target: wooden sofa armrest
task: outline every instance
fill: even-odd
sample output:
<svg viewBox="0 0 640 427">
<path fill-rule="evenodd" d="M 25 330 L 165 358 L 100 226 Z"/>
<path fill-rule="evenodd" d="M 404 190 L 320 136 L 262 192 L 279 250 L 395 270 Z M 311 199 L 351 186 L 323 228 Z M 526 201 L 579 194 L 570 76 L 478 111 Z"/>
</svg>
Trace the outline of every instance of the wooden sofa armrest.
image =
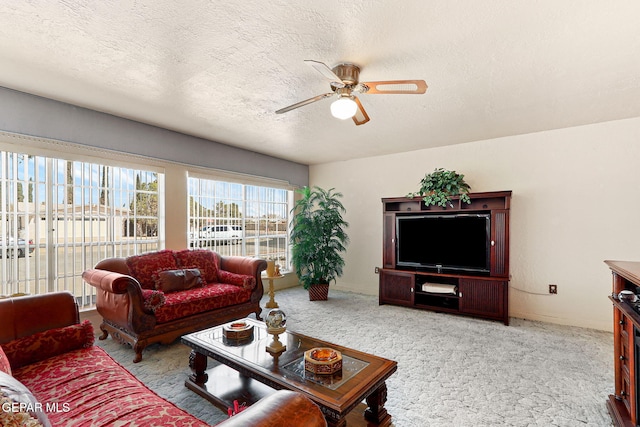
<svg viewBox="0 0 640 427">
<path fill-rule="evenodd" d="M 0 344 L 48 330 L 73 325 L 79 323 L 79 316 L 77 304 L 73 295 L 68 292 L 55 292 L 46 294 L 0 299 Z"/>
<path fill-rule="evenodd" d="M 284 390 L 280 390 L 262 399 L 238 414 L 217 425 L 223 427 L 244 427 L 248 426 L 257 427 L 278 427 L 282 426 L 293 427 L 326 427 L 327 423 L 319 407 L 309 399 L 300 393 Z"/>
<path fill-rule="evenodd" d="M 84 271 L 82 275 L 85 282 L 97 288 L 96 305 L 97 311 L 104 319 L 134 332 L 139 333 L 153 329 L 156 323 L 155 316 L 144 309 L 144 302 L 142 294 L 142 289 L 138 281 L 132 277 L 121 273 L 94 268 Z"/>
</svg>

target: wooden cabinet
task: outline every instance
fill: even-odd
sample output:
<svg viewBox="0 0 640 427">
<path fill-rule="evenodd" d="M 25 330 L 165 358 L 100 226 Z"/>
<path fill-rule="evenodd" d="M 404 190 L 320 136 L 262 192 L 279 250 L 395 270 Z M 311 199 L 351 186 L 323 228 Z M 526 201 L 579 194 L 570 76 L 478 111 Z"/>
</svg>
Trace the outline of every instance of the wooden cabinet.
<svg viewBox="0 0 640 427">
<path fill-rule="evenodd" d="M 443 312 L 454 313 L 502 321 L 505 325 L 509 325 L 508 306 L 509 257 L 509 214 L 511 191 L 500 192 L 470 193 L 471 204 L 462 203 L 458 198 L 453 198 L 453 207 L 426 206 L 420 198 L 383 198 L 383 268 L 380 272 L 379 285 L 379 304 L 392 304 Z M 401 215 L 430 214 L 438 215 L 444 212 L 463 212 L 489 214 L 491 223 L 490 269 L 486 275 L 468 273 L 452 274 L 416 269 L 398 268 L 396 262 L 397 247 L 396 226 L 396 218 Z M 425 283 L 452 289 L 449 293 L 429 292 L 429 286 L 423 287 Z M 461 248 L 464 242 L 460 242 Z"/>
<path fill-rule="evenodd" d="M 380 281 L 386 284 L 381 290 L 379 298 L 381 304 L 385 302 L 398 305 L 412 306 L 414 302 L 415 280 L 415 275 L 410 273 L 385 270 L 383 269 L 380 273 Z"/>
<path fill-rule="evenodd" d="M 640 361 L 640 316 L 635 304 L 618 300 L 618 294 L 623 290 L 629 290 L 637 294 L 640 290 L 640 262 L 604 261 L 612 271 L 613 282 L 611 296 L 609 297 L 613 304 L 614 356 L 614 394 L 609 396 L 607 403 L 608 409 L 616 426 L 638 426 L 640 421 L 639 407 L 640 389 L 639 373 Z"/>
<path fill-rule="evenodd" d="M 508 281 L 501 279 L 419 272 L 412 272 L 388 269 L 381 269 L 380 274 L 380 281 L 379 298 L 380 304 L 391 304 L 430 310 L 435 311 L 461 314 L 502 321 L 508 326 Z M 452 293 L 437 293 L 424 291 L 422 285 L 426 283 L 451 286 Z"/>
<path fill-rule="evenodd" d="M 461 278 L 459 282 L 460 302 L 460 313 L 498 320 L 502 320 L 508 325 L 508 281 L 499 279 L 471 278 Z"/>
</svg>

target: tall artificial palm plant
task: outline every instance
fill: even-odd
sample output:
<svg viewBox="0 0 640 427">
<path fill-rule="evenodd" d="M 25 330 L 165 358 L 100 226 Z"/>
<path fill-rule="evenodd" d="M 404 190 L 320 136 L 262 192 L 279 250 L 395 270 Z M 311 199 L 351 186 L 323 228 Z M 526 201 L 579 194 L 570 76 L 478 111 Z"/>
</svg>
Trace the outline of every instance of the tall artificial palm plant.
<svg viewBox="0 0 640 427">
<path fill-rule="evenodd" d="M 302 197 L 296 202 L 292 211 L 293 219 L 290 234 L 290 239 L 292 246 L 292 261 L 299 280 L 305 289 L 309 289 L 314 285 L 324 285 L 328 292 L 328 285 L 343 273 L 344 261 L 342 254 L 346 249 L 349 239 L 345 231 L 349 224 L 342 217 L 346 211 L 340 200 L 342 193 L 336 192 L 334 188 L 327 190 L 314 186 L 313 188 L 305 187 L 297 191 Z M 310 290 L 310 299 L 325 299 L 327 298 L 313 298 Z"/>
</svg>

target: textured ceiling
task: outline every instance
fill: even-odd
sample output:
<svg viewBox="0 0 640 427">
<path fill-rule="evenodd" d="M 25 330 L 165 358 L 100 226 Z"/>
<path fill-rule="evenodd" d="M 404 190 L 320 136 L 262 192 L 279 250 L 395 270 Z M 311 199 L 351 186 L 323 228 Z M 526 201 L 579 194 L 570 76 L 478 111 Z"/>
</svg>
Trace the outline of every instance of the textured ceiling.
<svg viewBox="0 0 640 427">
<path fill-rule="evenodd" d="M 242 2 L 193 0 L 81 1 L 24 0 L 3 2 L 0 8 L 0 85 L 302 163 L 311 164 L 399 152 L 640 116 L 640 2 L 636 0 L 497 0 L 336 1 L 246 0 Z M 408 79 L 424 79 L 430 87 L 424 95 L 360 95 L 361 100 L 372 121 L 357 128 L 351 120 L 341 121 L 329 115 L 330 98 L 278 116 L 275 110 L 331 90 L 327 80 L 304 62 L 311 58 L 333 66 L 344 61 L 361 65 L 361 81 Z"/>
</svg>

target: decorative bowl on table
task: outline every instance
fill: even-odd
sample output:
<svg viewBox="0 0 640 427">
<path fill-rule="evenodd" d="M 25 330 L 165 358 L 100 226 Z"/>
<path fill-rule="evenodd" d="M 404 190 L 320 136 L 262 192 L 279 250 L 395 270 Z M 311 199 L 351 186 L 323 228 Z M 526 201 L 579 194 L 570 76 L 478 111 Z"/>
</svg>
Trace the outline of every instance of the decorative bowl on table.
<svg viewBox="0 0 640 427">
<path fill-rule="evenodd" d="M 314 348 L 305 352 L 304 357 L 305 370 L 313 373 L 323 375 L 331 375 L 342 370 L 342 356 L 339 351 L 329 348 L 324 348 Z"/>
<path fill-rule="evenodd" d="M 240 320 L 229 323 L 223 326 L 223 331 L 224 337 L 230 340 L 247 340 L 253 338 L 253 326 L 245 321 Z"/>
</svg>

